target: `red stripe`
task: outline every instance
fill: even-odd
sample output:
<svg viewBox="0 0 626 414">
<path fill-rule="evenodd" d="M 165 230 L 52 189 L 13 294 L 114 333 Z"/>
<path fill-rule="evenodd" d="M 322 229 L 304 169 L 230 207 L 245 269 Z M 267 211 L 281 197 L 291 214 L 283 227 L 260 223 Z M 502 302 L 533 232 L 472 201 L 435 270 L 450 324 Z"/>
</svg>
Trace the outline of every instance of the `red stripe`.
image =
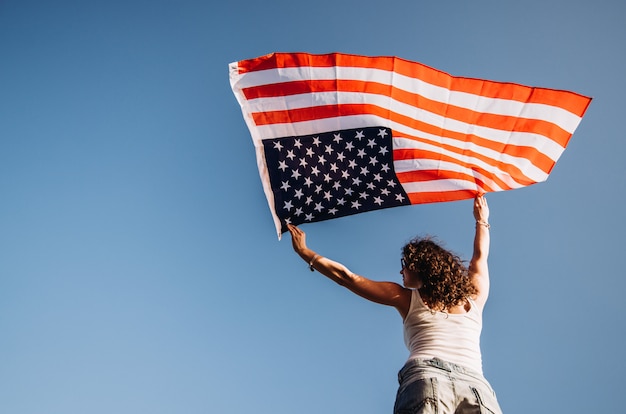
<svg viewBox="0 0 626 414">
<path fill-rule="evenodd" d="M 336 92 L 352 92 L 374 94 L 385 96 L 389 96 L 398 101 L 436 114 L 440 116 L 457 120 L 470 124 L 502 130 L 519 132 L 540 134 L 554 141 L 563 147 L 566 147 L 571 137 L 570 133 L 564 130 L 557 125 L 546 121 L 509 116 L 483 113 L 431 100 L 419 95 L 408 92 L 383 84 L 372 82 L 337 80 L 325 80 L 321 81 L 298 81 L 252 87 L 243 89 L 244 94 L 248 100 L 253 99 L 295 95 L 309 93 Z"/>
<path fill-rule="evenodd" d="M 482 147 L 491 149 L 499 154 L 504 154 L 514 157 L 527 159 L 535 166 L 547 174 L 553 169 L 555 162 L 537 149 L 532 147 L 498 143 L 472 135 L 467 135 L 467 141 L 474 143 Z M 401 138 L 406 138 L 432 145 L 437 145 L 443 148 L 443 144 L 437 143 L 433 143 L 432 140 L 404 134 L 400 136 L 394 133 L 394 137 Z M 468 153 L 452 146 L 445 146 L 445 148 L 460 154 Z M 488 161 L 494 159 L 487 157 Z M 495 165 L 491 161 L 490 164 Z"/>
<path fill-rule="evenodd" d="M 316 67 L 332 67 L 336 66 L 349 67 L 375 68 L 394 72 L 454 91 L 464 92 L 487 97 L 506 99 L 527 103 L 536 103 L 560 107 L 582 117 L 590 102 L 590 98 L 569 91 L 532 87 L 513 83 L 499 82 L 472 78 L 454 77 L 449 74 L 416 62 L 410 61 L 395 57 L 370 57 L 335 53 L 331 54 L 317 55 L 302 53 L 275 53 L 258 58 L 238 62 L 239 73 L 244 73 L 268 69 L 309 66 Z"/>
<path fill-rule="evenodd" d="M 395 173 L 401 183 L 405 184 L 408 183 L 424 182 L 438 180 L 462 180 L 475 183 L 487 192 L 491 192 L 495 190 L 487 185 L 481 180 L 474 176 L 454 171 L 440 170 L 417 170 L 409 172 Z"/>
<path fill-rule="evenodd" d="M 413 204 L 422 204 L 444 202 L 463 200 L 467 199 L 471 199 L 478 195 L 478 191 L 468 190 L 454 190 L 456 191 L 434 192 L 424 192 L 408 193 L 409 200 Z"/>
<path fill-rule="evenodd" d="M 376 112 L 380 112 L 380 108 L 376 106 L 367 104 L 349 104 L 345 105 L 334 104 L 328 105 L 293 109 L 282 111 L 269 111 L 252 113 L 253 120 L 257 126 L 308 121 L 335 117 L 355 115 L 372 114 Z"/>
<path fill-rule="evenodd" d="M 510 189 L 512 187 L 495 174 L 486 170 L 472 162 L 462 162 L 455 158 L 438 152 L 420 149 L 394 149 L 393 154 L 394 161 L 405 160 L 423 159 L 438 160 L 451 163 L 475 170 L 482 175 L 490 178 L 500 187 L 505 190 Z M 479 154 L 464 152 L 456 149 L 455 153 L 459 153 L 465 157 L 483 161 L 498 168 L 502 171 L 507 174 L 522 186 L 536 183 L 532 180 L 527 177 L 516 167 L 512 165 L 499 162 L 494 162 L 494 160 L 483 156 Z M 411 182 L 410 175 L 404 175 L 401 173 L 396 173 L 402 183 Z M 473 177 L 469 181 L 476 181 Z"/>
</svg>

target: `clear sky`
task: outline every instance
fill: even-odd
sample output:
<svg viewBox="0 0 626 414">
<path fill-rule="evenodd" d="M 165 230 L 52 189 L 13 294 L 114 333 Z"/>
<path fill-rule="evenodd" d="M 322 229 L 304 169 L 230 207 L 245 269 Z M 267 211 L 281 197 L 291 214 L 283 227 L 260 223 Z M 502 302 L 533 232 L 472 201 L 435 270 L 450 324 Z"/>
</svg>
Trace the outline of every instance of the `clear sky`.
<svg viewBox="0 0 626 414">
<path fill-rule="evenodd" d="M 622 126 L 626 88 L 626 3 L 617 0 L 439 1 L 322 0 L 318 1 L 69 1 L 5 0 L 0 2 L 0 414 L 31 414 L 362 413 L 391 413 L 397 385 L 395 376 L 407 357 L 397 311 L 363 301 L 309 269 L 292 251 L 289 238 L 278 241 L 258 174 L 252 141 L 228 81 L 228 63 L 277 51 L 330 52 L 398 56 L 426 64 L 452 74 L 570 90 L 595 98 L 547 182 L 518 190 L 486 195 L 491 208 L 491 296 L 485 311 L 482 344 L 485 371 L 506 414 L 551 413 L 615 413 L 623 411 L 626 315 L 624 256 L 626 173 L 626 140 Z M 394 208 L 305 226 L 310 247 L 373 279 L 400 281 L 400 247 L 415 234 L 435 234 L 446 246 L 469 259 L 474 226 L 471 201 Z"/>
</svg>

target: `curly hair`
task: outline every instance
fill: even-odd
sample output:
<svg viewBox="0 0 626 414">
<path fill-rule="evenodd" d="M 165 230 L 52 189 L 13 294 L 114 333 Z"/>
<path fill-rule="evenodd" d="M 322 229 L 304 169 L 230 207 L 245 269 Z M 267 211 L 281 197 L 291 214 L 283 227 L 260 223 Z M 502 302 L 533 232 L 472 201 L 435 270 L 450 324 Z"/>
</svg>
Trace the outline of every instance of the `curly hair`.
<svg viewBox="0 0 626 414">
<path fill-rule="evenodd" d="M 405 245 L 402 250 L 407 269 L 417 275 L 423 284 L 420 292 L 426 299 L 432 311 L 445 311 L 451 307 L 458 305 L 464 302 L 466 298 L 477 293 L 477 289 L 470 279 L 467 268 L 459 256 L 445 249 L 431 237 L 417 237 Z"/>
</svg>

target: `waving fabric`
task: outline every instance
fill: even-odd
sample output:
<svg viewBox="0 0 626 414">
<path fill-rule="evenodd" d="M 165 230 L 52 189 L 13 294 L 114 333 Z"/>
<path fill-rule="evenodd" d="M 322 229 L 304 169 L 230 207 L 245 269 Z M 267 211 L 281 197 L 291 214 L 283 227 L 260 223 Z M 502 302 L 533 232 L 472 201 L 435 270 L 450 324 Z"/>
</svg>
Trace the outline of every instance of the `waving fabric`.
<svg viewBox="0 0 626 414">
<path fill-rule="evenodd" d="M 592 99 L 572 92 L 471 78 L 455 77 L 422 64 L 395 57 L 369 57 L 336 53 L 320 55 L 301 53 L 274 53 L 269 55 L 230 64 L 230 81 L 255 145 L 260 175 L 279 236 L 286 230 L 285 223 L 299 224 L 329 219 L 387 207 L 458 200 L 474 197 L 478 193 L 515 189 L 546 180 L 580 122 Z"/>
</svg>

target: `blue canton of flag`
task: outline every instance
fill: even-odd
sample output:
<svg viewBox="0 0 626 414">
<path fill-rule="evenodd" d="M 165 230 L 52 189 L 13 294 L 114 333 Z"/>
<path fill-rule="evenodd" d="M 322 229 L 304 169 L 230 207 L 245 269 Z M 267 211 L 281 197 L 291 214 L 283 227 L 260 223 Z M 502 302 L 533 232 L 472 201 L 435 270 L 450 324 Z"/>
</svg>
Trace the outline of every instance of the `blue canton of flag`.
<svg viewBox="0 0 626 414">
<path fill-rule="evenodd" d="M 282 232 L 287 231 L 286 224 L 290 223 L 296 225 L 309 222 L 315 222 L 374 210 L 411 204 L 406 193 L 396 177 L 393 164 L 391 132 L 389 128 L 376 127 L 360 128 L 305 136 L 270 139 L 263 140 L 263 147 L 274 198 L 275 210 L 281 222 Z"/>
</svg>

